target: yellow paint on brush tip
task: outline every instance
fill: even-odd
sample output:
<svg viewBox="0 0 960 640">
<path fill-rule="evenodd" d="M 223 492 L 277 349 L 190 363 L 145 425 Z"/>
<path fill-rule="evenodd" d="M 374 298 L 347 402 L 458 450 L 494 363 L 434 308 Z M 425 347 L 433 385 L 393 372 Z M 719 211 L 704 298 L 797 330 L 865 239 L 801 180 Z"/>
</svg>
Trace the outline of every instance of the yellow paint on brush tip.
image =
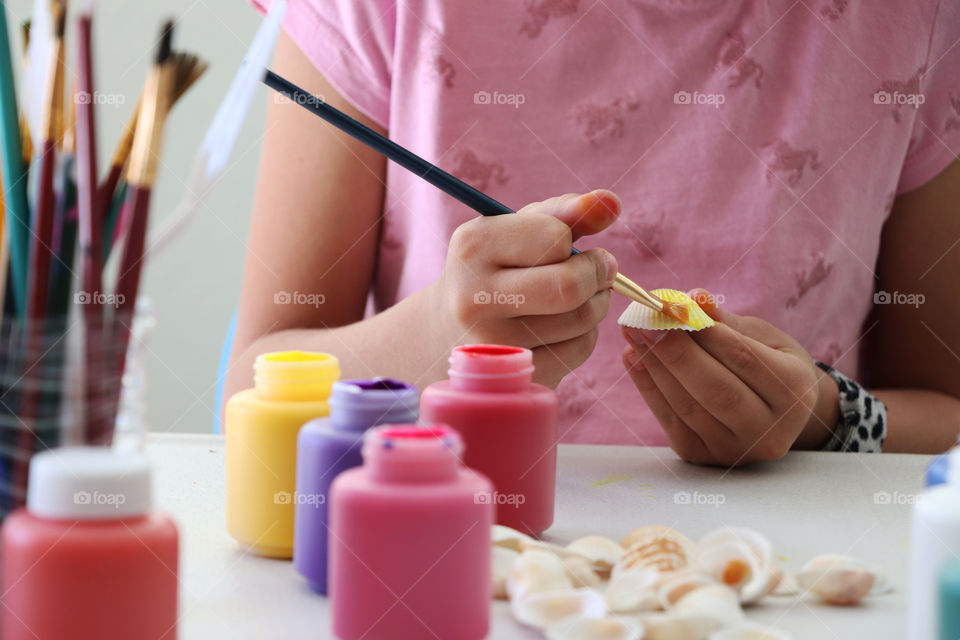
<svg viewBox="0 0 960 640">
<path fill-rule="evenodd" d="M 661 330 L 680 329 L 690 331 L 696 331 L 713 326 L 717 324 L 691 297 L 681 291 L 670 289 L 657 289 L 649 292 L 664 301 L 679 304 L 686 308 L 689 316 L 687 324 L 635 302 L 631 303 L 619 318 L 618 324 L 634 328 L 653 330 Z"/>
</svg>

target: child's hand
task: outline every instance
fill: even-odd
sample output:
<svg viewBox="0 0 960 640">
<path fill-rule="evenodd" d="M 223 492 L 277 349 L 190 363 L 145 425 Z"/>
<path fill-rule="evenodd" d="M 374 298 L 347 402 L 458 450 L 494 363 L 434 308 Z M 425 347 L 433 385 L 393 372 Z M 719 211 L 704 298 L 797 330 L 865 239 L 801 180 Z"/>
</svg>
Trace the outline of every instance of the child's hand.
<svg viewBox="0 0 960 640">
<path fill-rule="evenodd" d="M 753 461 L 779 459 L 793 446 L 820 447 L 825 443 L 838 419 L 838 391 L 832 380 L 816 367 L 811 357 L 798 342 L 762 319 L 722 312 L 705 290 L 695 290 L 690 294 L 719 325 L 696 332 L 676 331 L 647 331 L 623 327 L 623 333 L 629 343 L 623 354 L 623 361 L 634 382 L 665 431 L 672 448 L 686 461 L 702 464 L 738 465 Z"/>
<path fill-rule="evenodd" d="M 597 339 L 597 325 L 608 313 L 611 287 L 618 265 L 610 253 L 596 248 L 571 257 L 572 241 L 577 237 L 601 231 L 615 221 L 620 211 L 620 201 L 611 191 L 599 190 L 584 194 L 570 194 L 527 205 L 516 214 L 476 218 L 458 227 L 451 238 L 445 269 L 434 288 L 442 313 L 439 328 L 446 346 L 467 343 L 499 343 L 532 348 L 536 367 L 535 380 L 552 387 L 590 355 Z"/>
</svg>

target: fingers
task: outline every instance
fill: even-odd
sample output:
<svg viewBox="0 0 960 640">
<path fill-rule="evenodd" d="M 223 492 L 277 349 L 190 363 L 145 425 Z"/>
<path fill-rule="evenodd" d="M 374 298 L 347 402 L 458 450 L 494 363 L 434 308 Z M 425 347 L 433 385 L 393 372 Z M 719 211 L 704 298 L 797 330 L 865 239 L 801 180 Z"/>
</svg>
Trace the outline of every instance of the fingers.
<svg viewBox="0 0 960 640">
<path fill-rule="evenodd" d="M 488 265 L 495 267 L 528 267 L 559 262 L 569 257 L 572 251 L 572 233 L 569 227 L 554 216 L 543 214 L 505 215 L 491 217 L 478 217 L 462 225 L 455 230 L 450 241 L 450 252 L 458 261 L 468 264 Z"/>
<path fill-rule="evenodd" d="M 599 331 L 595 328 L 587 333 L 567 341 L 537 347 L 532 350 L 535 369 L 534 374 L 535 381 L 552 388 L 556 387 L 563 377 L 575 369 L 589 357 L 595 347 Z"/>
<path fill-rule="evenodd" d="M 522 316 L 514 320 L 528 334 L 528 338 L 537 346 L 563 342 L 585 334 L 594 329 L 607 314 L 610 306 L 610 293 L 608 289 L 596 293 L 585 302 L 574 310 L 550 316 Z"/>
<path fill-rule="evenodd" d="M 598 189 L 585 194 L 567 194 L 528 205 L 518 212 L 525 214 L 541 214 L 553 216 L 568 226 L 572 231 L 573 239 L 586 235 L 591 235 L 599 232 L 613 224 L 621 212 L 621 201 L 613 192 L 603 189 Z"/>
<path fill-rule="evenodd" d="M 635 386 L 641 394 L 651 411 L 663 428 L 671 447 L 684 460 L 694 463 L 705 463 L 711 460 L 710 453 L 701 437 L 682 422 L 643 364 L 641 355 L 637 348 L 628 344 L 624 349 L 622 357 L 624 365 Z"/>
<path fill-rule="evenodd" d="M 540 315 L 564 313 L 578 308 L 599 292 L 609 290 L 617 271 L 617 264 L 612 255 L 601 249 L 591 249 L 580 254 L 574 255 L 558 263 L 531 268 L 504 269 L 495 274 L 491 285 L 496 291 L 511 292 L 523 291 L 523 304 L 518 315 Z"/>
<path fill-rule="evenodd" d="M 624 335 L 635 348 L 644 345 L 648 348 L 643 360 L 655 381 L 665 383 L 664 393 L 680 417 L 693 428 L 716 428 L 718 422 L 727 433 L 732 433 L 726 425 L 736 426 L 742 424 L 745 416 L 762 416 L 769 413 L 769 407 L 756 393 L 723 364 L 702 348 L 684 331 L 647 331 L 625 328 Z M 696 425 L 691 420 L 699 421 Z"/>
<path fill-rule="evenodd" d="M 778 350 L 739 332 L 724 323 L 704 330 L 691 337 L 693 341 L 730 371 L 756 394 L 762 398 L 768 406 L 789 404 L 799 399 L 794 390 L 805 381 L 798 379 L 797 359 L 795 355 Z"/>
</svg>

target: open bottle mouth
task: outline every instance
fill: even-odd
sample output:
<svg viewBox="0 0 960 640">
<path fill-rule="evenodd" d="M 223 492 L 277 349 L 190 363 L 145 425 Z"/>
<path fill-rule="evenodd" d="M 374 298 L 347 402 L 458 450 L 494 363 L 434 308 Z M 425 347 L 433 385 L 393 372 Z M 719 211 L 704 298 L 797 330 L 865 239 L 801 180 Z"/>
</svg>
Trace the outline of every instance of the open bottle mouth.
<svg viewBox="0 0 960 640">
<path fill-rule="evenodd" d="M 415 422 L 419 416 L 419 395 L 416 387 L 405 382 L 388 378 L 373 378 L 370 379 L 339 381 L 333 384 L 330 401 L 331 411 L 330 415 L 332 423 L 336 428 L 355 431 L 364 430 L 375 425 L 391 423 L 402 424 Z"/>
<path fill-rule="evenodd" d="M 450 365 L 449 374 L 452 385 L 459 388 L 488 391 L 504 391 L 520 389 L 530 384 L 534 368 L 532 351 L 521 347 L 491 344 L 462 345 L 454 348 L 449 359 Z"/>
<path fill-rule="evenodd" d="M 460 465 L 464 446 L 460 435 L 447 425 L 439 424 L 424 425 L 402 424 L 381 425 L 369 430 L 364 438 L 363 455 L 365 465 L 369 466 L 374 476 L 383 479 L 406 481 L 433 481 L 454 477 Z"/>
</svg>

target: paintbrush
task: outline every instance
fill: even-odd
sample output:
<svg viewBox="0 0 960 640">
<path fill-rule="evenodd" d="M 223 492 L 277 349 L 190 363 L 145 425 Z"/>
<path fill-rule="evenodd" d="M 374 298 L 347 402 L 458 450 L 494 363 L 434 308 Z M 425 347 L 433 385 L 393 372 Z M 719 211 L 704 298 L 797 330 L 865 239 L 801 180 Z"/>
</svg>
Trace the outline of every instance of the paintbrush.
<svg viewBox="0 0 960 640">
<path fill-rule="evenodd" d="M 98 203 L 96 132 L 95 122 L 94 83 L 91 40 L 92 22 L 92 6 L 77 20 L 77 68 L 78 82 L 76 130 L 77 164 L 77 202 L 81 259 L 81 290 L 85 295 L 83 308 L 85 369 L 83 377 L 84 418 L 85 431 L 94 433 L 104 430 L 101 421 L 111 417 L 103 414 L 97 391 L 104 379 L 102 369 L 103 345 L 103 317 L 100 294 L 103 290 L 101 269 L 102 247 L 102 234 L 100 212 Z"/>
<path fill-rule="evenodd" d="M 126 220 L 119 220 L 122 213 L 126 192 L 126 183 L 121 180 L 129 158 L 141 104 L 142 96 L 126 124 L 114 151 L 110 168 L 106 177 L 98 189 L 99 215 L 103 221 L 104 235 L 103 245 L 104 263 L 108 259 L 113 247 L 117 245 L 125 229 Z M 185 76 L 178 79 L 171 100 L 170 109 L 177 102 L 205 71 L 207 67 L 205 63 L 200 62 L 193 65 L 186 64 L 178 65 L 183 67 Z M 187 54 L 173 54 L 178 57 Z"/>
<path fill-rule="evenodd" d="M 22 319 L 26 312 L 26 290 L 28 255 L 29 221 L 30 215 L 27 200 L 26 162 L 22 154 L 19 115 L 6 16 L 6 2 L 0 8 L 0 150 L 2 158 L 2 182 L 7 242 L 10 258 L 9 277 L 17 314 Z"/>
<path fill-rule="evenodd" d="M 21 111 L 19 121 L 19 123 L 24 162 L 29 165 L 33 152 L 32 141 L 29 126 L 25 112 Z M 21 23 L 21 30 L 23 45 L 23 55 L 22 64 L 25 71 L 29 68 L 29 63 L 28 50 L 30 39 L 30 32 L 31 22 L 29 18 Z"/>
<path fill-rule="evenodd" d="M 392 141 L 328 104 L 320 97 L 313 95 L 269 70 L 264 77 L 264 83 L 344 132 L 369 146 L 481 214 L 487 216 L 515 213 L 510 208 L 439 168 L 407 149 Z M 630 299 L 685 323 L 690 318 L 687 309 L 682 305 L 664 301 L 652 295 L 624 275 L 617 273 L 612 286 L 613 290 Z M 573 254 L 581 253 L 574 247 Z"/>
<path fill-rule="evenodd" d="M 273 52 L 287 7 L 286 0 L 276 0 L 270 7 L 247 52 L 203 139 L 202 143 L 194 159 L 181 202 L 167 218 L 162 229 L 151 235 L 146 257 L 147 261 L 159 253 L 184 231 L 199 211 L 204 199 L 223 174 L 243 123 Z"/>
<path fill-rule="evenodd" d="M 40 147 L 41 152 L 37 162 L 39 175 L 34 214 L 31 221 L 32 235 L 30 245 L 27 310 L 28 320 L 41 323 L 45 318 L 47 306 L 47 289 L 50 271 L 55 202 L 53 183 L 57 156 L 56 147 L 62 128 L 63 37 L 65 24 L 65 11 L 61 2 L 54 6 L 54 22 L 55 32 L 52 45 L 53 51 L 49 60 L 48 81 L 42 124 L 43 137 Z"/>
<path fill-rule="evenodd" d="M 144 253 L 151 191 L 155 179 L 165 121 L 175 98 L 197 79 L 207 66 L 194 55 L 172 52 L 173 22 L 164 25 L 153 68 L 148 76 L 143 93 L 126 175 L 128 190 L 121 217 L 125 233 L 116 288 L 116 311 L 113 318 L 111 336 L 118 348 L 117 371 L 123 370 L 130 334 L 130 327 L 139 287 Z M 90 442 L 97 444 L 109 442 L 112 435 L 109 424 L 103 432 L 91 434 Z M 119 388 L 113 402 L 114 408 L 119 397 Z"/>
</svg>

